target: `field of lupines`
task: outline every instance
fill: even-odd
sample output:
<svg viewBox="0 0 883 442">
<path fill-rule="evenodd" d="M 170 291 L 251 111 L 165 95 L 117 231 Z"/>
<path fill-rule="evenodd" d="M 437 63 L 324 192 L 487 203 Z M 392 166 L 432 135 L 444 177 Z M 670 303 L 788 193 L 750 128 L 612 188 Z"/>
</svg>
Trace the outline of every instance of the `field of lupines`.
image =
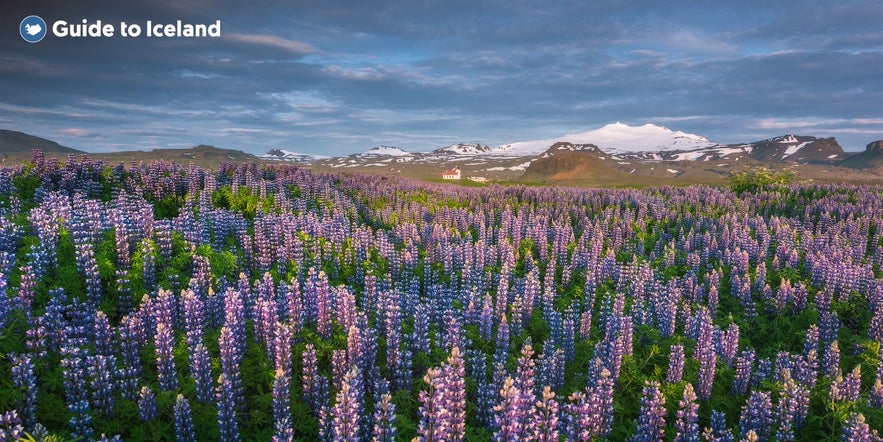
<svg viewBox="0 0 883 442">
<path fill-rule="evenodd" d="M 36 151 L 32 162 L 0 170 L 0 441 L 21 436 L 38 440 L 325 440 L 344 441 L 569 440 L 700 441 L 875 440 L 883 425 L 883 272 L 883 187 L 816 184 L 763 186 L 736 193 L 726 188 L 569 189 L 510 186 L 471 188 L 373 176 L 320 175 L 288 166 L 224 165 L 215 171 L 166 163 L 110 165 L 84 158 L 46 160 Z"/>
</svg>

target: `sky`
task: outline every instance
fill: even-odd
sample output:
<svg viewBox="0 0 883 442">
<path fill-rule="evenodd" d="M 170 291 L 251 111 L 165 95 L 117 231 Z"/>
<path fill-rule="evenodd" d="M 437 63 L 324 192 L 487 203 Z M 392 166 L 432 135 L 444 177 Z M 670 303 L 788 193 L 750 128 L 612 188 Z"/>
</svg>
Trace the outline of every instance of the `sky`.
<svg viewBox="0 0 883 442">
<path fill-rule="evenodd" d="M 537 1 L 440 1 L 398 0 L 253 2 L 197 0 L 121 1 L 2 1 L 0 13 L 0 129 L 20 130 L 89 152 L 180 147 L 207 144 L 259 154 L 274 148 L 328 155 L 345 155 L 385 144 L 422 152 L 462 141 L 493 145 L 591 130 L 615 121 L 633 125 L 652 123 L 724 143 L 749 142 L 790 133 L 836 138 L 845 149 L 854 151 L 883 136 L 883 9 L 878 0 L 762 1 L 647 0 Z M 49 34 L 41 43 L 26 43 L 17 31 L 23 17 L 39 14 L 51 27 L 55 21 L 118 23 L 221 23 L 220 38 L 124 38 L 60 38 Z"/>
</svg>

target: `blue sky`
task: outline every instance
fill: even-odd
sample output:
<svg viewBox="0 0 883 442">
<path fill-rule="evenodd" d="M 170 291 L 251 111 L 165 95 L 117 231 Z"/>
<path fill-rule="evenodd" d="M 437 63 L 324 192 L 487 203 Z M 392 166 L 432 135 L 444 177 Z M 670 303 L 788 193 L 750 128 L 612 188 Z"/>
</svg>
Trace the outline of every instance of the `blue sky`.
<svg viewBox="0 0 883 442">
<path fill-rule="evenodd" d="M 5 2 L 0 7 L 0 127 L 27 132 L 87 151 L 186 147 L 203 143 L 260 154 L 272 148 L 332 155 L 348 154 L 383 144 L 424 151 L 457 142 L 501 143 L 589 130 L 617 121 L 635 125 L 653 123 L 727 143 L 747 142 L 790 133 L 836 138 L 846 150 L 858 150 L 883 137 L 883 10 L 878 1 L 594 1 L 378 1 L 252 2 L 192 0 L 160 0 L 147 5 L 121 1 L 73 2 L 69 1 Z M 52 21 L 157 22 L 222 23 L 222 37 L 214 39 L 47 38 L 31 45 L 18 36 L 18 22 L 32 13 Z"/>
</svg>

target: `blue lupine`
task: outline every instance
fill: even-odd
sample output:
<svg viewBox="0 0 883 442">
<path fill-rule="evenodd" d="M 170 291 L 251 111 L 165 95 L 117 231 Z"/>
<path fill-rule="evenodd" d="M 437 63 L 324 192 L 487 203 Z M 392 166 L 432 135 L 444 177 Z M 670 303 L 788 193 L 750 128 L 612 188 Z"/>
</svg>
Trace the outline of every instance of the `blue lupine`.
<svg viewBox="0 0 883 442">
<path fill-rule="evenodd" d="M 196 435 L 192 418 L 191 408 L 187 399 L 182 395 L 178 393 L 174 407 L 174 416 L 176 440 L 178 442 L 196 442 Z"/>
<path fill-rule="evenodd" d="M 396 409 L 395 405 L 391 400 L 391 396 L 387 393 L 381 395 L 375 407 L 374 418 L 374 425 L 372 437 L 372 441 L 377 442 L 394 442 L 397 436 L 396 421 Z"/>
<path fill-rule="evenodd" d="M 665 433 L 665 399 L 659 388 L 659 384 L 654 381 L 652 382 L 647 382 L 643 390 L 639 415 L 637 421 L 637 426 L 634 436 L 630 439 L 634 442 L 654 442 L 664 439 Z"/>
<path fill-rule="evenodd" d="M 750 395 L 748 401 L 743 407 L 739 423 L 740 433 L 744 439 L 750 430 L 755 432 L 759 440 L 768 440 L 771 435 L 771 431 L 774 424 L 774 420 L 772 412 L 772 403 L 768 392 L 753 391 Z"/>
<path fill-rule="evenodd" d="M 151 389 L 146 386 L 142 386 L 140 392 L 140 397 L 138 401 L 139 412 L 139 416 L 142 421 L 148 422 L 158 418 L 158 410 L 155 395 Z"/>
<path fill-rule="evenodd" d="M 241 440 L 237 418 L 237 410 L 239 405 L 237 402 L 236 386 L 223 373 L 218 376 L 218 384 L 216 390 L 216 404 L 218 415 L 218 421 L 220 432 L 220 440 L 223 442 L 237 442 Z"/>
<path fill-rule="evenodd" d="M 20 408 L 22 415 L 22 422 L 26 428 L 31 429 L 36 422 L 37 404 L 37 379 L 34 372 L 35 367 L 30 356 L 26 354 L 22 354 L 12 359 L 13 366 L 11 370 L 13 385 L 20 390 L 23 398 Z"/>
<path fill-rule="evenodd" d="M 672 344 L 670 348 L 669 363 L 666 381 L 672 383 L 676 383 L 681 381 L 683 377 L 684 361 L 685 356 L 683 344 Z"/>
<path fill-rule="evenodd" d="M 675 432 L 674 442 L 697 442 L 700 440 L 698 420 L 699 420 L 698 412 L 699 406 L 697 402 L 697 397 L 693 388 L 692 384 L 688 383 L 684 388 L 683 397 L 678 403 L 678 409 L 676 413 Z"/>
</svg>

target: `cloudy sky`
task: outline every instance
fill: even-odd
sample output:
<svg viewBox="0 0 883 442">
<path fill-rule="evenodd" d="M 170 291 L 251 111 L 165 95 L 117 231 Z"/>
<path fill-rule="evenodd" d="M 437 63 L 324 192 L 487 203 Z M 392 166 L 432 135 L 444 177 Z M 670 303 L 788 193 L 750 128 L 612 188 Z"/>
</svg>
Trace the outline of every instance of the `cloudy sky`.
<svg viewBox="0 0 883 442">
<path fill-rule="evenodd" d="M 386 144 L 424 151 L 456 142 L 502 143 L 589 130 L 617 120 L 632 125 L 653 123 L 727 143 L 752 141 L 788 133 L 837 138 L 846 150 L 860 150 L 869 142 L 883 137 L 883 9 L 878 0 L 765 1 L 615 1 L 459 1 L 378 0 L 263 2 L 188 0 L 80 2 L 68 1 L 3 1 L 0 11 L 0 128 L 20 130 L 88 151 L 185 147 L 203 143 L 257 153 L 278 147 L 296 151 L 340 155 Z M 41 15 L 50 25 L 57 20 L 143 23 L 152 22 L 222 23 L 222 37 L 202 39 L 59 38 L 49 35 L 39 44 L 27 44 L 18 34 L 18 23 L 29 14 Z"/>
</svg>

